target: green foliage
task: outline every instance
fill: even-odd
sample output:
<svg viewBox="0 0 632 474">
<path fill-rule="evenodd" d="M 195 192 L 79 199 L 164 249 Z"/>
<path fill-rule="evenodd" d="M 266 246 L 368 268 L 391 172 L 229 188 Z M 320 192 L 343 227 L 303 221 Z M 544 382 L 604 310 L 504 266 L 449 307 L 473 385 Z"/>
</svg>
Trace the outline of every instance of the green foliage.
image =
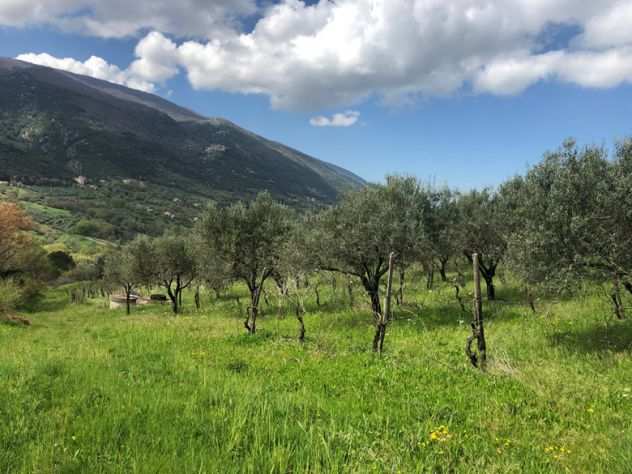
<svg viewBox="0 0 632 474">
<path fill-rule="evenodd" d="M 211 205 L 204 214 L 199 227 L 199 232 L 203 243 L 207 245 L 208 249 L 229 265 L 232 278 L 242 280 L 252 287 L 259 286 L 261 279 L 268 277 L 277 269 L 280 249 L 289 229 L 291 215 L 289 209 L 273 200 L 270 194 L 261 192 L 251 204 L 240 202 L 229 207 L 222 208 Z"/>
<path fill-rule="evenodd" d="M 385 273 L 389 254 L 394 251 L 403 257 L 414 251 L 423 239 L 423 210 L 419 205 L 418 195 L 419 189 L 414 180 L 391 178 L 387 186 L 372 186 L 346 195 L 338 206 L 333 207 L 316 216 L 310 225 L 319 233 L 314 240 L 316 247 L 312 251 L 319 261 L 319 268 L 341 272 L 359 277 L 365 285 L 373 287 Z"/>
<path fill-rule="evenodd" d="M 70 228 L 70 232 L 85 236 L 106 239 L 111 239 L 116 236 L 115 227 L 111 224 L 98 220 L 81 219 Z"/>
<path fill-rule="evenodd" d="M 48 260 L 52 266 L 55 270 L 61 273 L 68 271 L 74 268 L 76 264 L 72 256 L 66 252 L 62 251 L 54 251 L 47 255 Z"/>
<path fill-rule="evenodd" d="M 572 141 L 567 141 L 561 149 L 546 156 L 543 162 L 532 168 L 524 178 L 517 178 L 505 186 L 511 189 L 517 204 L 514 214 L 520 223 L 510 240 L 509 260 L 515 273 L 528 285 L 558 290 L 575 288 L 583 280 L 609 280 L 629 286 L 632 281 L 632 260 L 629 250 L 632 240 L 632 217 L 630 210 L 632 187 L 632 175 L 630 165 L 632 155 L 630 142 L 623 142 L 617 147 L 615 159 L 610 161 L 604 149 L 595 147 L 578 149 Z"/>
<path fill-rule="evenodd" d="M 347 194 L 338 206 L 329 209 L 316 216 L 310 224 L 318 234 L 313 239 L 314 248 L 310 250 L 318 261 L 318 267 L 322 269 L 346 274 L 358 277 L 373 300 L 374 310 L 379 313 L 379 286 L 381 278 L 386 273 L 390 252 L 396 252 L 399 258 L 404 260 L 413 259 L 423 241 L 424 236 L 423 215 L 423 201 L 421 188 L 414 179 L 390 177 L 386 186 L 373 186 Z"/>
<path fill-rule="evenodd" d="M 225 208 L 210 206 L 206 211 L 198 227 L 199 240 L 218 261 L 229 279 L 243 281 L 250 290 L 250 304 L 245 325 L 248 331 L 254 333 L 256 329 L 256 322 L 261 291 L 267 279 L 278 273 L 283 245 L 287 238 L 291 223 L 292 213 L 288 208 L 275 201 L 269 193 L 259 193 L 254 201 L 246 204 L 241 202 Z"/>
<path fill-rule="evenodd" d="M 11 279 L 0 279 L 0 317 L 14 310 L 21 300 L 21 295 L 20 286 Z"/>
<path fill-rule="evenodd" d="M 155 249 L 152 242 L 146 237 L 137 237 L 137 238 L 118 249 L 112 251 L 105 259 L 103 271 L 103 277 L 106 282 L 116 288 L 122 289 L 129 303 L 129 298 L 134 289 L 140 285 L 153 283 L 157 270 L 157 258 Z M 128 303 L 127 308 L 128 315 L 130 310 Z"/>
<path fill-rule="evenodd" d="M 191 238 L 178 234 L 168 233 L 153 240 L 149 252 L 143 255 L 143 265 L 148 269 L 153 281 L 164 287 L 172 302 L 173 312 L 177 314 L 179 310 L 180 296 L 182 291 L 191 285 L 198 275 L 198 265 L 196 259 L 194 243 Z"/>
</svg>

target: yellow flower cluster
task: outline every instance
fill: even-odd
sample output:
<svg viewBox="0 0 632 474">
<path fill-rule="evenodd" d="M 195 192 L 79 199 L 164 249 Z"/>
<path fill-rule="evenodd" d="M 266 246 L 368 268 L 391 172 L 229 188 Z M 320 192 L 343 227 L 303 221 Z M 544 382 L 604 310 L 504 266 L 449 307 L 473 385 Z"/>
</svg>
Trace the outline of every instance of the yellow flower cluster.
<svg viewBox="0 0 632 474">
<path fill-rule="evenodd" d="M 544 448 L 545 453 L 549 454 L 553 459 L 557 460 L 561 460 L 565 458 L 569 453 L 570 455 L 572 451 L 562 446 L 551 445 Z"/>
<path fill-rule="evenodd" d="M 449 431 L 447 426 L 442 425 L 435 429 L 436 430 L 431 431 L 429 437 L 431 442 L 446 442 L 451 439 L 453 435 Z"/>
<path fill-rule="evenodd" d="M 511 442 L 509 439 L 505 438 L 500 438 L 496 437 L 495 440 L 498 445 L 496 449 L 496 450 L 498 454 L 502 454 L 504 450 L 505 449 L 510 447 L 511 446 Z"/>
</svg>

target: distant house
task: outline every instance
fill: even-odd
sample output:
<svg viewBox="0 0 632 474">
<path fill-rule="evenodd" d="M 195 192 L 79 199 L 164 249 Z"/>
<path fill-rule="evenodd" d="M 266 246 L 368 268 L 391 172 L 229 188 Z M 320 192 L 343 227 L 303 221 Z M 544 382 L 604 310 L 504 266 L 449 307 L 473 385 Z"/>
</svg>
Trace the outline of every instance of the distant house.
<svg viewBox="0 0 632 474">
<path fill-rule="evenodd" d="M 81 186 L 85 186 L 87 184 L 88 180 L 89 179 L 85 176 L 78 176 L 73 179 L 77 184 Z"/>
</svg>

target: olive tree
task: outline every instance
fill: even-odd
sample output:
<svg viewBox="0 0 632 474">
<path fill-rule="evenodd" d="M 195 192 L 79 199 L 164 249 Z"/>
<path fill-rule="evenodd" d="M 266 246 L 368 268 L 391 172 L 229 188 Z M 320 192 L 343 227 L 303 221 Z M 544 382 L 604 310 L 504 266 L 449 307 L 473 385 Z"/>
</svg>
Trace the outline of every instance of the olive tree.
<svg viewBox="0 0 632 474">
<path fill-rule="evenodd" d="M 172 304 L 173 313 L 177 314 L 181 311 L 182 299 L 182 292 L 195 281 L 198 269 L 194 245 L 191 238 L 173 233 L 167 233 L 153 241 L 152 266 L 154 280 L 165 289 Z"/>
<path fill-rule="evenodd" d="M 376 328 L 373 343 L 373 351 L 380 351 L 383 345 L 387 322 L 383 317 L 380 299 L 380 285 L 382 278 L 388 271 L 389 255 L 394 252 L 401 258 L 410 258 L 423 237 L 422 211 L 417 194 L 421 192 L 419 184 L 413 178 L 389 178 L 386 185 L 371 186 L 347 194 L 337 206 L 326 210 L 315 217 L 312 225 L 318 234 L 313 241 L 314 246 L 312 252 L 320 269 L 345 274 L 359 279 L 370 300 Z"/>
<path fill-rule="evenodd" d="M 471 264 L 472 256 L 476 252 L 479 256 L 479 266 L 480 272 L 486 284 L 487 296 L 488 300 L 494 300 L 496 296 L 494 281 L 498 266 L 504 257 L 507 247 L 507 213 L 503 201 L 499 195 L 487 189 L 479 191 L 474 191 L 461 195 L 457 202 L 460 221 L 460 243 L 463 254 Z"/>
<path fill-rule="evenodd" d="M 430 209 L 430 218 L 426 220 L 426 228 L 427 238 L 431 250 L 431 254 L 437 263 L 442 282 L 447 282 L 447 266 L 449 261 L 459 253 L 458 236 L 460 221 L 459 209 L 457 205 L 457 194 L 449 189 L 445 188 L 432 192 L 431 201 L 432 205 Z"/>
<path fill-rule="evenodd" d="M 273 200 L 269 193 L 260 193 L 252 202 L 246 203 L 241 202 L 223 208 L 213 205 L 208 208 L 200 220 L 198 227 L 199 238 L 216 257 L 231 279 L 243 281 L 248 287 L 250 294 L 250 304 L 244 325 L 249 333 L 255 333 L 260 299 L 265 282 L 277 271 L 280 251 L 288 233 L 292 213 L 287 207 Z"/>
<path fill-rule="evenodd" d="M 103 279 L 109 284 L 118 286 L 121 288 L 126 299 L 126 311 L 129 316 L 130 313 L 130 297 L 137 286 L 144 284 L 149 283 L 151 279 L 151 271 L 152 251 L 153 253 L 152 245 L 148 238 L 144 237 L 138 237 L 132 241 L 113 251 L 106 256 Z"/>
<path fill-rule="evenodd" d="M 587 147 L 579 150 L 572 140 L 568 140 L 557 152 L 547 154 L 542 162 L 530 169 L 524 178 L 515 178 L 503 192 L 514 195 L 521 204 L 514 214 L 521 222 L 510 238 L 508 260 L 513 271 L 529 285 L 558 291 L 572 288 L 583 280 L 612 281 L 612 299 L 616 315 L 622 319 L 623 313 L 619 291 L 621 286 L 632 293 L 632 259 L 629 250 L 632 240 L 632 216 L 629 211 L 632 201 L 632 145 L 629 141 L 620 143 L 617 147 L 614 160 L 609 160 L 607 151 L 599 147 Z"/>
<path fill-rule="evenodd" d="M 309 275 L 318 270 L 318 260 L 312 251 L 316 246 L 316 240 L 321 236 L 309 226 L 315 221 L 309 215 L 302 219 L 294 221 L 288 233 L 288 237 L 282 246 L 276 278 L 281 295 L 290 299 L 294 307 L 295 315 L 299 324 L 298 340 L 303 343 L 306 331 L 304 320 L 306 294 L 309 289 L 308 285 L 300 283 L 307 281 Z M 318 285 L 312 281 L 312 286 Z"/>
</svg>

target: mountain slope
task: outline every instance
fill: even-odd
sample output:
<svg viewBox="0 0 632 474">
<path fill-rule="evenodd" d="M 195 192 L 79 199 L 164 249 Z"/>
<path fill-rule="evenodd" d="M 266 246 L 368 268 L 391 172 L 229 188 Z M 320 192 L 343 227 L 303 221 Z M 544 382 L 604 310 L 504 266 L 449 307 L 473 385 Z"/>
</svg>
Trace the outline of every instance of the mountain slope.
<svg viewBox="0 0 632 474">
<path fill-rule="evenodd" d="M 267 140 L 222 119 L 208 119 L 156 96 L 95 79 L 66 72 L 9 59 L 0 59 L 0 180 L 14 179 L 29 184 L 52 185 L 66 185 L 79 175 L 88 177 L 88 183 L 95 185 L 114 179 L 128 179 L 223 201 L 250 197 L 260 190 L 269 190 L 275 197 L 291 204 L 328 203 L 335 201 L 341 192 L 364 185 L 362 179 L 341 168 L 318 160 L 278 143 Z"/>
</svg>

